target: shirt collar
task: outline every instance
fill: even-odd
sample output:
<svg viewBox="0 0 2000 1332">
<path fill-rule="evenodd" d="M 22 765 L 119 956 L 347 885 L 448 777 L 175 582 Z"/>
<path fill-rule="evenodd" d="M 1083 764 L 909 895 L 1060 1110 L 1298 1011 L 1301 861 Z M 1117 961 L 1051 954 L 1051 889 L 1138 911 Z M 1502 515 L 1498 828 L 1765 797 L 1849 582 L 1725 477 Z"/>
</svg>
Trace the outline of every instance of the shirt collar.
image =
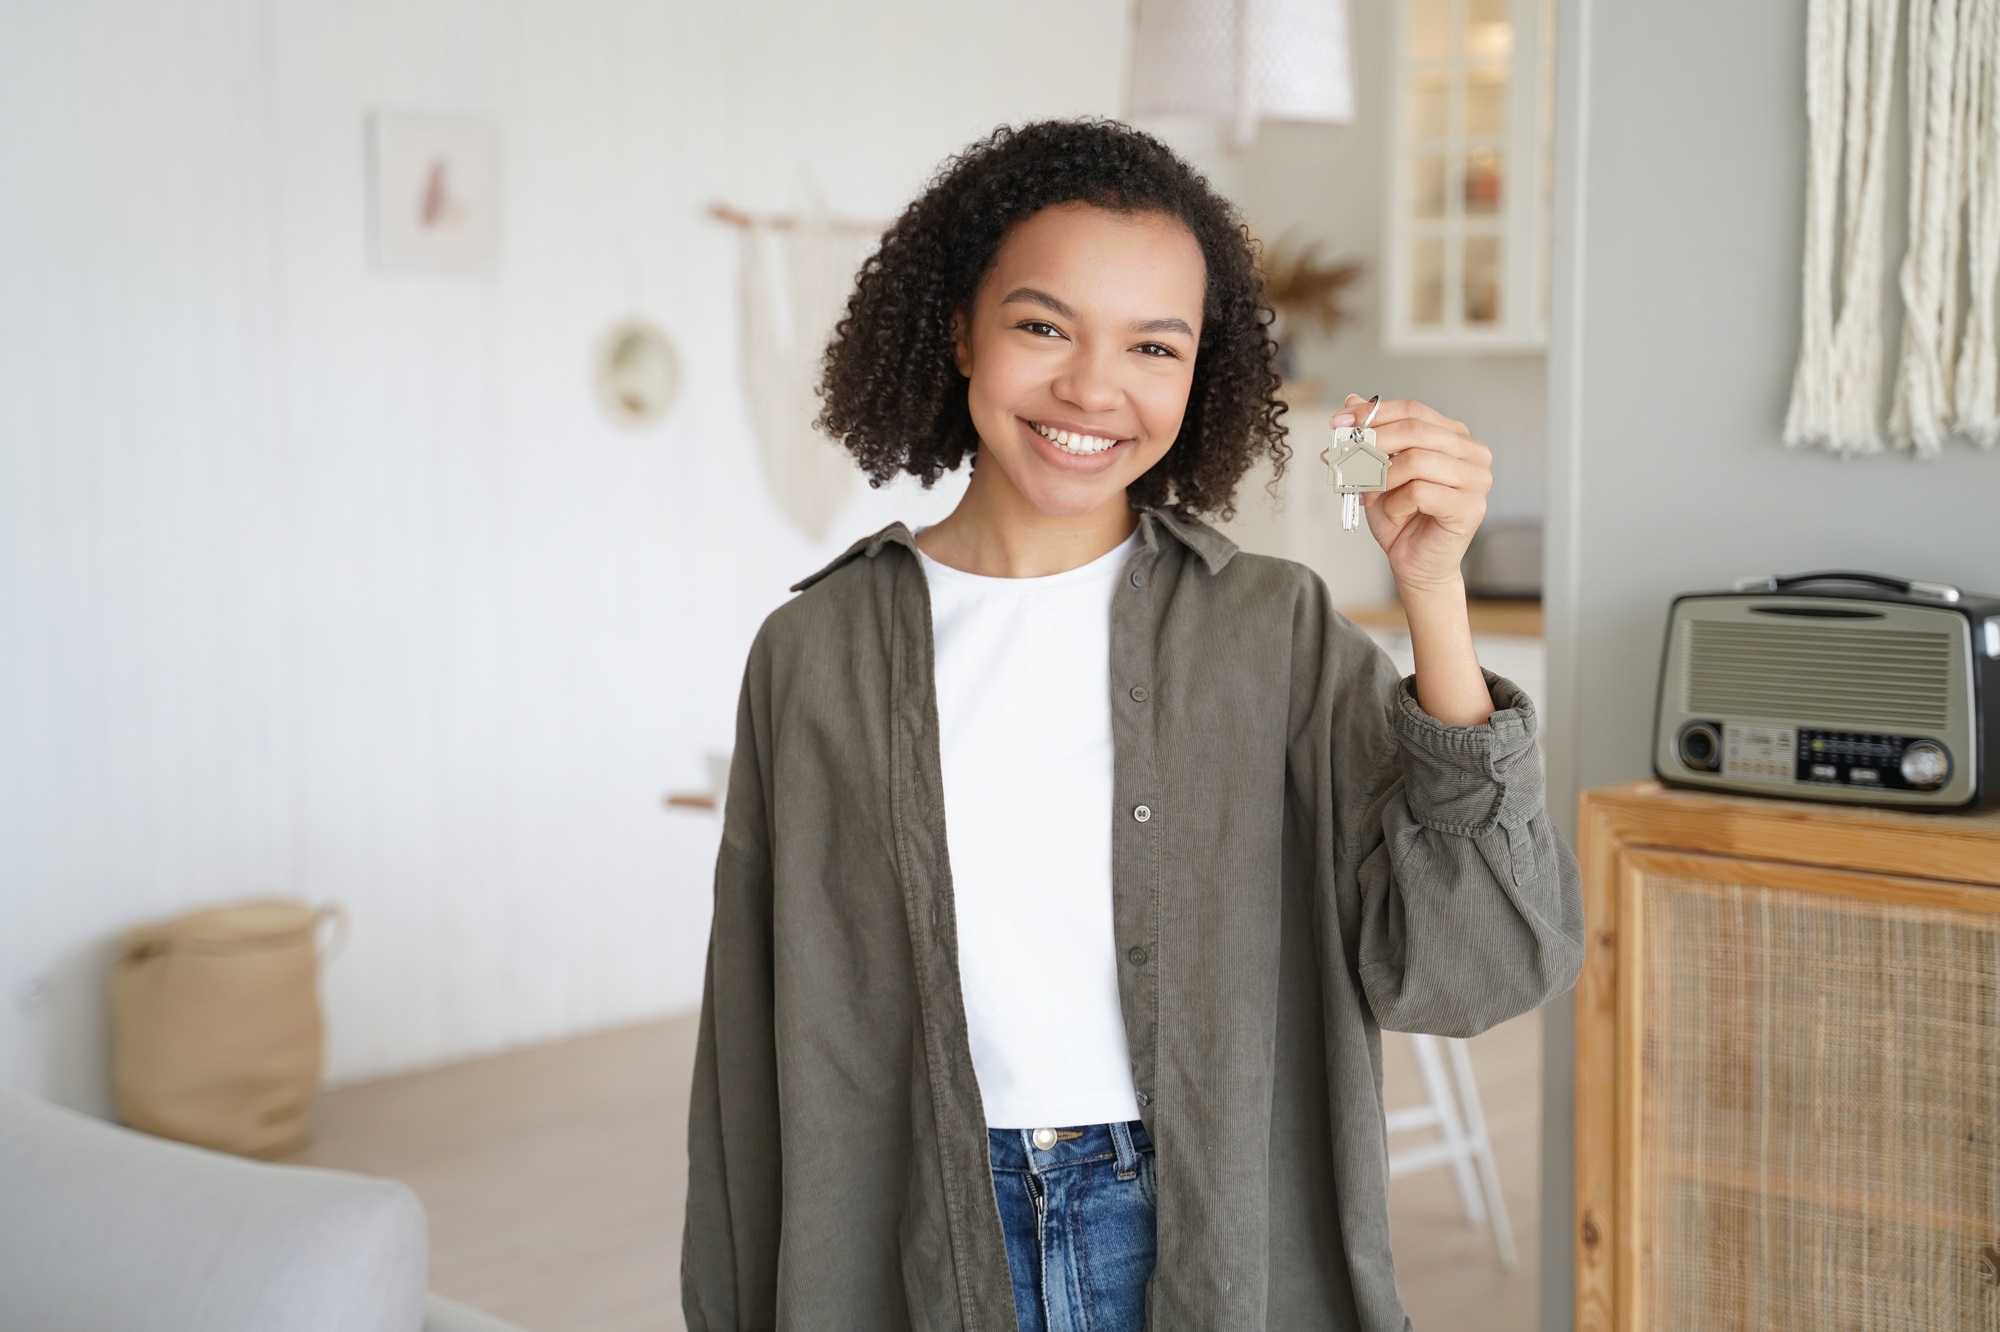
<svg viewBox="0 0 2000 1332">
<path fill-rule="evenodd" d="M 1147 554 L 1157 557 L 1159 550 L 1158 532 L 1163 530 L 1199 557 L 1210 574 L 1219 573 L 1238 550 L 1235 543 L 1202 520 L 1179 514 L 1162 507 L 1140 508 L 1139 533 Z M 857 541 L 825 566 L 792 586 L 791 592 L 803 591 L 857 557 L 876 558 L 887 545 L 901 545 L 916 554 L 915 537 L 907 526 L 899 521 Z"/>
</svg>

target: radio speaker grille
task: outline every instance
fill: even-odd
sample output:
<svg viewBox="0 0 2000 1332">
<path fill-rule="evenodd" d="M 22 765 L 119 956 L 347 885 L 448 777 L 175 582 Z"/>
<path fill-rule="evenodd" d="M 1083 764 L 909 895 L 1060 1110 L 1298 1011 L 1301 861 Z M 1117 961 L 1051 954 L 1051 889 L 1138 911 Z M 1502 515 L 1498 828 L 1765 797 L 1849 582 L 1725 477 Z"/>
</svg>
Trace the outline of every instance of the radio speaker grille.
<svg viewBox="0 0 2000 1332">
<path fill-rule="evenodd" d="M 1765 624 L 1694 620 L 1689 623 L 1690 638 L 1686 682 L 1686 711 L 1697 716 L 1770 718 L 1824 725 L 1889 728 L 1901 731 L 1936 731 L 1949 725 L 1951 670 L 1955 641 L 1950 633 L 1796 624 Z"/>
</svg>

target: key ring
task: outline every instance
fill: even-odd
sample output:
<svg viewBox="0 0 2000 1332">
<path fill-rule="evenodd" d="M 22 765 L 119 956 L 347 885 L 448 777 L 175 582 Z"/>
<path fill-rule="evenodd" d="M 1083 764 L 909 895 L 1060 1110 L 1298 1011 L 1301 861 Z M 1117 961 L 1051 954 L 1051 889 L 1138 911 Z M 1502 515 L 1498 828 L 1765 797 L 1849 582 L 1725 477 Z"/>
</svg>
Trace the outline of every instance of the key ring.
<svg viewBox="0 0 2000 1332">
<path fill-rule="evenodd" d="M 1371 427 L 1373 419 L 1379 410 L 1382 395 L 1378 393 L 1369 399 L 1371 409 L 1367 417 L 1362 423 L 1361 428 L 1366 429 Z M 1330 465 L 1330 446 L 1322 451 L 1320 459 L 1324 465 Z"/>
</svg>

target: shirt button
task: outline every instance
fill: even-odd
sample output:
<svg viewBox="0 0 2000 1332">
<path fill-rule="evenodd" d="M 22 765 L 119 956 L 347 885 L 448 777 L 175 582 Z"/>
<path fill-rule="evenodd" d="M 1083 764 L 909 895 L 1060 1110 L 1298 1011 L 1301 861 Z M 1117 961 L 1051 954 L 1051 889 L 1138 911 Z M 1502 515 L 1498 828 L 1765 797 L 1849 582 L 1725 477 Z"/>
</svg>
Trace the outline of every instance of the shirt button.
<svg viewBox="0 0 2000 1332">
<path fill-rule="evenodd" d="M 1130 697 L 1134 702 L 1145 703 L 1150 697 L 1150 693 L 1146 686 L 1133 686 L 1128 693 Z"/>
<path fill-rule="evenodd" d="M 1143 1108 L 1150 1104 L 1150 1098 L 1147 1093 L 1140 1091 L 1136 1093 L 1136 1099 L 1139 1106 Z"/>
<path fill-rule="evenodd" d="M 1142 823 L 1149 821 L 1152 816 L 1152 812 L 1149 806 L 1142 804 L 1133 809 L 1133 816 L 1136 821 Z"/>
<path fill-rule="evenodd" d="M 1146 579 L 1145 571 L 1136 569 L 1130 573 L 1130 582 L 1135 587 L 1144 587 Z"/>
<path fill-rule="evenodd" d="M 1128 958 L 1133 965 L 1142 966 L 1146 963 L 1148 956 L 1147 951 L 1142 947 L 1132 947 L 1128 953 Z"/>
</svg>

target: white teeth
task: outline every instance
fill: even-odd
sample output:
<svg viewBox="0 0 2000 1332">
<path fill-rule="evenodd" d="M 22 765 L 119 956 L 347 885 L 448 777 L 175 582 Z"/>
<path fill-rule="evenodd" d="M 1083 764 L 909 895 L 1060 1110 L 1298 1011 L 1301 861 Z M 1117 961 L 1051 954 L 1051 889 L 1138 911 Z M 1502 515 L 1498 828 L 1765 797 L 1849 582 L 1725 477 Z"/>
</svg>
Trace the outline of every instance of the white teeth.
<svg viewBox="0 0 2000 1332">
<path fill-rule="evenodd" d="M 1117 440 L 1072 432 L 1036 425 L 1036 431 L 1066 452 L 1086 456 L 1103 452 L 1116 445 Z"/>
</svg>

